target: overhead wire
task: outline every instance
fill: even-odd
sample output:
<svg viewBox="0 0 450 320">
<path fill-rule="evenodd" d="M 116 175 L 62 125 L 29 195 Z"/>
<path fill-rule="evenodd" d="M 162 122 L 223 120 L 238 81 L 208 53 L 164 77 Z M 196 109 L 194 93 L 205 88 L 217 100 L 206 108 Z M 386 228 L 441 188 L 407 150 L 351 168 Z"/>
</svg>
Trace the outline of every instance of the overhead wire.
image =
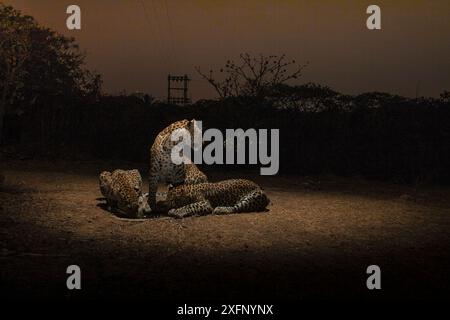
<svg viewBox="0 0 450 320">
<path fill-rule="evenodd" d="M 148 11 L 143 0 L 140 0 L 141 5 L 143 9 L 144 15 L 153 37 L 158 48 L 158 52 L 160 60 L 164 60 L 167 64 L 167 60 L 164 53 L 164 48 L 160 34 L 158 23 L 158 22 L 155 18 L 156 27 L 154 27 L 153 21 L 149 15 Z"/>
<path fill-rule="evenodd" d="M 167 0 L 164 0 L 163 2 L 165 9 L 167 19 L 168 23 L 169 36 L 170 44 L 175 65 L 177 70 L 179 70 L 179 66 L 177 56 L 177 52 L 175 34 L 174 36 L 172 20 L 170 16 Z"/>
<path fill-rule="evenodd" d="M 151 6 L 155 20 L 156 26 L 156 31 L 158 34 L 160 38 L 160 40 L 164 47 L 167 59 L 167 69 L 170 70 L 170 66 L 173 59 L 172 58 L 172 54 L 171 50 L 166 48 L 166 42 L 162 40 L 161 36 L 162 32 L 162 28 L 160 22 L 158 11 L 158 9 L 154 1 L 155 0 L 151 0 Z"/>
</svg>

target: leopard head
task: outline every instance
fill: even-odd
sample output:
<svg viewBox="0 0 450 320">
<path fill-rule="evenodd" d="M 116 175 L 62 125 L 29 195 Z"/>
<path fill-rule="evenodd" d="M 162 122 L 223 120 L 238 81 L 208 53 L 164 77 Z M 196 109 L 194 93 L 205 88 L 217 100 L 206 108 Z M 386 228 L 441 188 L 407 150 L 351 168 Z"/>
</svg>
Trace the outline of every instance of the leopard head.
<svg viewBox="0 0 450 320">
<path fill-rule="evenodd" d="M 185 142 L 188 137 L 191 143 L 191 147 L 195 150 L 201 149 L 202 143 L 202 129 L 199 121 L 195 120 L 196 119 L 188 120 L 184 119 L 174 123 L 169 134 L 165 137 L 164 141 L 163 146 L 166 151 L 170 151 L 173 147 L 181 141 L 182 137 Z M 173 141 L 173 137 L 178 138 Z"/>
<path fill-rule="evenodd" d="M 194 197 L 194 193 L 192 189 L 192 185 L 179 185 L 177 186 L 170 186 L 168 190 L 165 202 L 167 209 L 176 208 L 181 207 L 190 203 L 193 202 Z"/>
<path fill-rule="evenodd" d="M 107 171 L 104 171 L 100 173 L 99 178 L 99 183 L 101 192 L 104 197 L 107 197 L 110 192 L 111 188 L 112 181 L 111 172 Z"/>
</svg>

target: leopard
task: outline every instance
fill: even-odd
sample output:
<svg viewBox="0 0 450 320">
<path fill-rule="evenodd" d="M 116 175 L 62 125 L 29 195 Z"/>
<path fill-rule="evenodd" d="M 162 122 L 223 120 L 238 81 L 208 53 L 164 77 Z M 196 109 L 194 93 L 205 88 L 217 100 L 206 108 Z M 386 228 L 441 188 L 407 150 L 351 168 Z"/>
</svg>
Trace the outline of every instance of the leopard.
<svg viewBox="0 0 450 320">
<path fill-rule="evenodd" d="M 186 129 L 192 137 L 200 132 L 195 119 L 190 120 L 184 119 L 175 122 L 163 129 L 157 136 L 150 150 L 148 202 L 152 211 L 158 211 L 156 199 L 158 185 L 160 182 L 173 187 L 183 184 L 195 184 L 207 182 L 209 178 L 193 163 L 186 163 L 176 164 L 172 161 L 171 156 L 172 149 L 178 142 L 171 141 L 171 136 L 174 131 L 178 129 Z"/>
<path fill-rule="evenodd" d="M 260 212 L 265 211 L 270 202 L 268 197 L 260 186 L 252 181 L 244 179 L 230 179 L 217 182 L 209 182 L 197 184 L 181 185 L 169 188 L 166 199 L 160 205 L 164 205 L 167 211 L 167 215 L 176 218 L 184 218 L 189 216 L 213 214 L 220 215 L 225 214 L 249 212 Z"/>
<path fill-rule="evenodd" d="M 147 195 L 142 193 L 142 178 L 138 170 L 125 170 L 117 169 L 112 172 L 106 171 L 100 172 L 99 179 L 100 190 L 102 194 L 106 199 L 108 211 L 112 211 L 117 210 L 118 212 L 127 216 L 142 218 L 151 211 L 148 204 Z"/>
</svg>

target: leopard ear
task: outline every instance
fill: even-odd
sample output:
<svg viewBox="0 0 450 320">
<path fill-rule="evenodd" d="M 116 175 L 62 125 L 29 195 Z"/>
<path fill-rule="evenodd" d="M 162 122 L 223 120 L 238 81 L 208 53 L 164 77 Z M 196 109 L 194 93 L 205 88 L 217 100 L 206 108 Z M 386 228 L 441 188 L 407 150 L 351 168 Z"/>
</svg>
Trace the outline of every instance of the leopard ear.
<svg viewBox="0 0 450 320">
<path fill-rule="evenodd" d="M 195 128 L 197 120 L 195 119 L 191 119 L 188 124 L 189 129 L 191 129 Z"/>
</svg>

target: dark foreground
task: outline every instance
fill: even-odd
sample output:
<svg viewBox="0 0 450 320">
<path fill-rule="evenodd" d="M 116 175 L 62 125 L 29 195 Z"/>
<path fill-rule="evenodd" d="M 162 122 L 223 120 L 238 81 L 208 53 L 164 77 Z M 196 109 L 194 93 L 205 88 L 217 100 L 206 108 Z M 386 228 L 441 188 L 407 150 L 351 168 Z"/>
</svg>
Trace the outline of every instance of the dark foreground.
<svg viewBox="0 0 450 320">
<path fill-rule="evenodd" d="M 269 212 L 221 216 L 195 217 L 179 220 L 162 217 L 140 221 L 122 220 L 102 209 L 96 176 L 100 169 L 109 169 L 108 165 L 82 162 L 56 163 L 14 161 L 1 163 L 0 171 L 6 178 L 0 189 L 0 293 L 5 298 L 134 298 L 171 301 L 206 300 L 230 301 L 243 300 L 282 301 L 320 298 L 345 299 L 371 299 L 450 298 L 449 284 L 450 256 L 450 189 L 442 187 L 427 188 L 414 193 L 410 187 L 351 179 L 322 177 L 320 186 L 303 178 L 277 177 L 255 178 L 265 189 L 273 203 Z M 373 264 L 379 265 L 382 272 L 382 290 L 370 291 L 366 288 L 366 267 Z M 80 265 L 82 272 L 82 289 L 69 291 L 66 287 L 66 267 L 73 264 Z M 210 174 L 213 181 L 225 176 Z"/>
</svg>

